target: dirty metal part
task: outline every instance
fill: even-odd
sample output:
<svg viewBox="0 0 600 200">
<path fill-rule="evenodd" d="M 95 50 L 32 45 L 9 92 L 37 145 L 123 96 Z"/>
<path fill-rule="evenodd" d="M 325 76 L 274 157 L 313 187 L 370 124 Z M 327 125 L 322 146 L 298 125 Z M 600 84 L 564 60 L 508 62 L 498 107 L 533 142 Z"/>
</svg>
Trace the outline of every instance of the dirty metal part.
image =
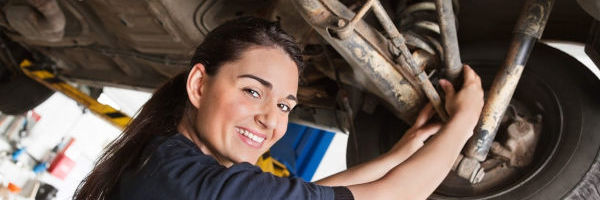
<svg viewBox="0 0 600 200">
<path fill-rule="evenodd" d="M 313 85 L 311 86 L 300 86 L 297 93 L 298 99 L 303 104 L 307 106 L 323 108 L 335 108 L 335 96 L 331 95 L 327 92 L 327 89 L 320 85 Z"/>
<path fill-rule="evenodd" d="M 457 160 L 454 164 L 453 169 L 457 174 L 459 176 L 465 178 L 470 182 L 474 184 L 478 183 L 482 181 L 485 175 L 485 171 L 484 169 L 478 161 L 472 158 L 465 157 L 461 156 L 459 156 Z"/>
<path fill-rule="evenodd" d="M 347 22 L 343 19 L 339 19 L 336 26 L 340 28 L 330 28 L 331 32 L 336 34 L 336 36 L 343 40 L 349 37 L 351 32 L 353 32 L 358 21 L 360 21 L 362 18 L 371 7 L 376 0 L 368 0 L 361 8 L 352 19 L 350 22 Z"/>
<path fill-rule="evenodd" d="M 521 13 L 514 31 L 516 33 L 521 33 L 528 36 L 532 37 L 536 39 L 540 39 L 543 33 L 554 3 L 554 0 L 527 0 L 524 8 Z"/>
<path fill-rule="evenodd" d="M 421 71 L 425 71 L 429 68 L 433 68 L 438 64 L 439 64 L 437 59 L 436 58 L 435 54 L 432 54 L 425 50 L 418 49 L 418 50 L 413 51 L 412 56 L 419 67 L 420 72 Z"/>
<path fill-rule="evenodd" d="M 424 1 L 425 2 L 420 2 L 409 5 L 404 8 L 400 6 L 400 14 L 395 22 L 401 31 L 407 41 L 406 40 L 407 45 L 416 47 L 427 51 L 433 54 L 437 54 L 441 58 L 443 50 L 439 43 L 440 33 L 440 29 L 438 23 L 431 20 L 437 18 L 436 6 L 435 6 L 434 2 Z M 415 46 L 412 38 L 417 38 L 423 42 Z"/>
<path fill-rule="evenodd" d="M 420 71 L 414 74 L 418 79 L 419 87 L 423 92 L 431 103 L 433 107 L 442 121 L 447 121 L 449 117 L 445 110 L 440 97 L 432 83 L 430 82 L 429 78 L 425 72 L 426 71 Z M 409 65 L 406 60 L 399 57 L 396 61 L 400 62 L 400 66 L 395 64 L 394 67 L 398 68 L 401 66 L 405 66 Z M 416 67 L 412 70 L 418 70 L 422 67 Z M 406 57 L 412 57 L 411 55 Z"/>
<path fill-rule="evenodd" d="M 360 19 L 355 26 L 355 31 L 352 31 L 346 39 L 342 40 L 332 36 L 328 30 L 330 26 L 341 18 L 347 19 L 353 17 L 352 12 L 339 2 L 330 0 L 318 1 L 320 0 L 301 0 L 299 1 L 292 1 L 294 5 L 303 17 L 314 29 L 318 33 L 347 61 L 353 69 L 354 73 L 363 74 L 373 85 L 378 91 L 371 91 L 379 96 L 392 106 L 394 113 L 403 120 L 410 123 L 414 120 L 419 110 L 424 104 L 423 97 L 420 91 L 414 87 L 409 77 L 403 76 L 404 72 L 400 72 L 395 69 L 391 56 L 382 50 L 381 46 L 384 42 L 378 43 L 373 41 L 379 39 L 378 34 L 372 33 L 372 29 Z"/>
<path fill-rule="evenodd" d="M 59 41 L 63 38 L 66 21 L 65 16 L 58 4 L 56 0 L 28 0 L 26 5 L 21 4 L 19 5 L 9 5 L 4 10 L 6 13 L 6 18 L 12 28 L 28 39 L 37 40 L 43 40 L 51 42 Z"/>
<path fill-rule="evenodd" d="M 492 145 L 491 150 L 493 154 L 501 156 L 509 161 L 510 166 L 517 167 L 524 167 L 529 165 L 532 161 L 536 146 L 539 139 L 540 129 L 535 127 L 533 123 L 521 117 L 517 116 L 515 121 L 509 125 L 507 129 L 508 137 L 505 143 L 501 144 L 495 141 Z M 541 116 L 538 114 L 535 124 L 541 124 Z"/>
<path fill-rule="evenodd" d="M 465 152 L 466 156 L 476 158 L 477 160 L 484 161 L 495 137 L 500 122 L 516 88 L 529 54 L 535 42 L 535 38 L 521 34 L 518 34 L 512 42 L 509 50 L 507 59 L 503 67 L 496 77 L 490 89 L 488 98 L 484 106 L 478 123 L 475 129 L 475 134 L 470 140 L 465 148 Z"/>
<path fill-rule="evenodd" d="M 446 76 L 452 83 L 456 84 L 456 80 L 460 77 L 462 70 L 462 63 L 460 59 L 460 55 L 458 43 L 455 16 L 453 9 L 452 0 L 435 0 L 436 8 L 438 14 L 438 18 L 440 30 L 442 45 L 445 53 L 443 53 L 446 72 Z"/>
<path fill-rule="evenodd" d="M 373 5 L 373 11 L 388 34 L 391 40 L 393 45 L 391 49 L 393 54 L 400 57 L 397 57 L 396 61 L 400 63 L 400 66 L 405 67 L 407 71 L 412 71 L 413 75 L 417 77 L 419 85 L 428 99 L 429 99 L 437 113 L 443 121 L 447 121 L 448 117 L 438 93 L 433 86 L 425 72 L 420 70 L 406 45 L 406 41 L 402 34 L 398 31 L 393 22 L 387 14 L 384 8 L 379 1 L 375 1 Z"/>
<path fill-rule="evenodd" d="M 542 115 L 533 113 L 527 106 L 514 99 L 509 106 L 508 113 L 503 117 L 499 134 L 500 137 L 493 142 L 491 149 L 491 154 L 485 161 L 480 163 L 485 172 L 484 179 L 474 187 L 481 188 L 488 188 L 504 184 L 516 178 L 521 171 L 527 170 L 534 159 L 534 155 L 541 132 L 542 128 Z M 460 175 L 457 171 L 457 175 L 465 179 L 471 179 L 471 174 L 463 172 Z M 452 169 L 456 171 L 458 164 L 462 161 L 462 157 L 459 156 Z M 471 169 L 471 172 L 476 172 L 480 169 Z"/>
<path fill-rule="evenodd" d="M 414 12 L 427 10 L 431 11 L 435 11 L 436 10 L 436 6 L 434 3 L 425 1 L 426 2 L 421 2 L 413 4 L 412 4 L 404 9 L 400 14 L 400 16 L 406 16 Z"/>
<path fill-rule="evenodd" d="M 348 115 L 342 111 L 337 110 L 333 109 L 323 108 L 310 107 L 302 105 L 298 105 L 298 106 L 294 108 L 289 117 L 289 121 L 294 123 L 301 124 L 333 132 L 338 132 L 348 134 L 350 131 L 350 124 L 351 122 L 349 118 L 347 118 Z"/>
<path fill-rule="evenodd" d="M 470 140 L 464 150 L 465 156 L 474 158 L 480 161 L 484 161 L 488 153 L 496 134 L 501 120 L 508 106 L 520 78 L 529 55 L 536 41 L 541 35 L 547 20 L 553 4 L 553 0 L 527 0 L 516 27 L 514 36 L 509 48 L 506 59 L 501 69 L 496 76 L 489 91 L 489 96 L 483 108 L 478 125 L 476 126 L 474 135 Z"/>
<path fill-rule="evenodd" d="M 431 54 L 435 55 L 437 50 L 432 47 L 423 39 L 417 36 L 416 37 L 416 33 L 408 32 L 404 34 L 406 40 L 406 44 L 410 47 L 416 48 L 420 50 L 423 50 Z"/>
</svg>

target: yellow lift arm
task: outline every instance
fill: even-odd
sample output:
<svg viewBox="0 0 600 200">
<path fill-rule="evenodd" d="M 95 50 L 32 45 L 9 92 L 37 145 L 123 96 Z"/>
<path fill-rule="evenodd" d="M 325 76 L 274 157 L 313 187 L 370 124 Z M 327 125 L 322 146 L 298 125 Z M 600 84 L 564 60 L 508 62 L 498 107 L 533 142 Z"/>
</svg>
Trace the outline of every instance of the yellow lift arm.
<svg viewBox="0 0 600 200">
<path fill-rule="evenodd" d="M 57 77 L 50 71 L 35 65 L 29 60 L 25 59 L 20 64 L 22 71 L 29 77 L 35 80 L 49 88 L 62 93 L 87 108 L 98 116 L 122 130 L 126 127 L 131 120 L 131 117 L 108 105 L 100 103 L 93 98 Z M 284 165 L 271 157 L 269 151 L 259 158 L 256 164 L 258 166 L 265 172 L 269 172 L 277 176 L 284 177 L 290 176 L 289 172 Z"/>
</svg>

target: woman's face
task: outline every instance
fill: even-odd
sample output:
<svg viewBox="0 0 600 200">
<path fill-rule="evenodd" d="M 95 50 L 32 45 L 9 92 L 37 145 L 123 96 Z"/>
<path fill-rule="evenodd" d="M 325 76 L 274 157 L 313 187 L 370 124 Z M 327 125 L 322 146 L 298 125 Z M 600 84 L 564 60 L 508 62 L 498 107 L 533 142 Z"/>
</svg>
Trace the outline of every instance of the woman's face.
<svg viewBox="0 0 600 200">
<path fill-rule="evenodd" d="M 191 89 L 199 93 L 197 103 L 198 112 L 196 118 L 195 131 L 199 138 L 199 146 L 204 153 L 212 155 L 222 164 L 228 166 L 234 163 L 245 162 L 253 163 L 277 141 L 284 135 L 287 127 L 289 111 L 297 104 L 298 70 L 296 65 L 284 51 L 278 48 L 255 47 L 247 50 L 242 54 L 240 59 L 233 62 L 225 63 L 215 75 L 209 77 L 203 74 L 200 80 L 202 86 L 195 89 Z M 189 77 L 193 76 L 193 69 Z M 190 89 L 188 83 L 188 94 Z"/>
</svg>

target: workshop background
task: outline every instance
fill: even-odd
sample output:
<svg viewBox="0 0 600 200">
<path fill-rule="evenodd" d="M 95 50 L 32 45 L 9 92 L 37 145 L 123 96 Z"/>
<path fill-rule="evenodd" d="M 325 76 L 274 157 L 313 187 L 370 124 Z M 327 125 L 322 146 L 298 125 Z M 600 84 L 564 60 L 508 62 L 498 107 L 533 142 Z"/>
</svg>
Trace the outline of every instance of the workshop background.
<svg viewBox="0 0 600 200">
<path fill-rule="evenodd" d="M 30 199 L 37 194 L 36 199 L 43 199 L 47 197 L 58 199 L 70 199 L 76 187 L 93 167 L 95 161 L 106 145 L 120 134 L 120 130 L 87 110 L 82 106 L 60 93 L 56 93 L 46 101 L 25 115 L 21 116 L 0 115 L 0 179 L 4 185 L 10 186 L 0 190 L 0 199 Z M 270 150 L 273 157 L 282 162 L 294 176 L 300 177 L 308 181 L 314 181 L 346 169 L 346 147 L 348 135 L 343 133 L 334 133 L 303 126 L 292 124 L 289 129 L 289 133 L 276 145 Z M 109 105 L 131 116 L 149 99 L 151 93 L 115 88 L 105 87 L 97 101 Z M 583 52 L 583 48 L 580 44 L 549 42 L 551 46 L 558 48 L 574 56 L 587 66 L 598 76 L 600 72 Z M 17 145 L 17 149 L 11 148 Z"/>
</svg>

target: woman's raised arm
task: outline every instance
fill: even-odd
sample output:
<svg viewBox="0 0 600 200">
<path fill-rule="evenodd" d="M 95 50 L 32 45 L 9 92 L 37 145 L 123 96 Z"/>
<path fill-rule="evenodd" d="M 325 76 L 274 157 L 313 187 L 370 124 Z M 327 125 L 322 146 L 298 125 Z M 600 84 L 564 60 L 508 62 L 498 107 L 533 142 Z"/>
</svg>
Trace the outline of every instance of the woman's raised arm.
<svg viewBox="0 0 600 200">
<path fill-rule="evenodd" d="M 349 188 L 356 199 L 426 199 L 445 178 L 462 148 L 470 137 L 477 122 L 483 106 L 483 92 L 479 76 L 469 67 L 464 66 L 464 81 L 463 88 L 457 93 L 449 82 L 445 80 L 439 81 L 446 93 L 446 109 L 449 113 L 450 119 L 430 141 L 405 161 L 400 164 L 387 169 L 389 163 L 382 163 L 376 159 L 361 168 L 365 170 L 350 171 L 346 176 L 365 177 L 360 173 L 384 173 L 379 179 L 359 184 L 349 184 Z M 385 154 L 380 159 L 385 160 Z M 349 178 L 348 180 L 356 180 Z"/>
</svg>

